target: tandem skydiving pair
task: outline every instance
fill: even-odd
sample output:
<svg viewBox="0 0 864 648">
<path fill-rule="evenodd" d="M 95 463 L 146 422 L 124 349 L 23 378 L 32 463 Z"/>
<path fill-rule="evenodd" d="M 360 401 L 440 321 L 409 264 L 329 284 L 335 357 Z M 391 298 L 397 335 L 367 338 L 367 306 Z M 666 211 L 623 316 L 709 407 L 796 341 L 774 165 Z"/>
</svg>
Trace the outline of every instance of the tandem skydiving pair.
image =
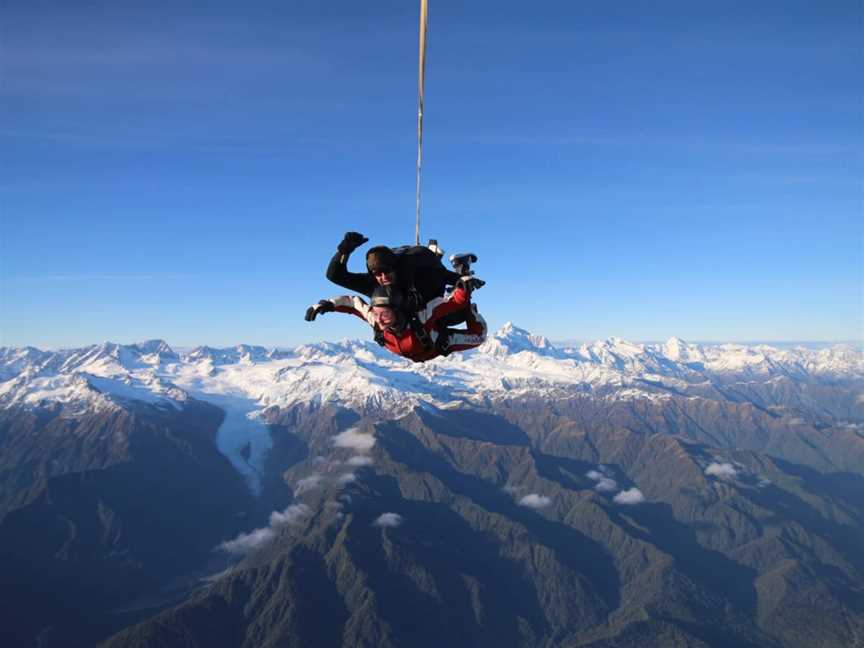
<svg viewBox="0 0 864 648">
<path fill-rule="evenodd" d="M 369 240 L 359 232 L 347 232 L 340 243 L 327 269 L 326 277 L 334 283 L 370 298 L 370 303 L 357 296 L 346 295 L 320 301 L 307 309 L 305 319 L 312 322 L 319 314 L 336 311 L 353 314 L 363 319 L 373 328 L 376 342 L 395 354 L 419 363 L 457 351 L 462 351 L 477 347 L 486 340 L 487 324 L 471 301 L 472 292 L 486 283 L 474 277 L 470 267 L 478 258 L 472 254 L 460 254 L 449 257 L 455 271 L 446 270 L 441 261 L 442 253 L 434 240 L 428 246 L 372 247 L 366 254 L 367 273 L 348 272 L 347 263 L 351 253 Z"/>
</svg>

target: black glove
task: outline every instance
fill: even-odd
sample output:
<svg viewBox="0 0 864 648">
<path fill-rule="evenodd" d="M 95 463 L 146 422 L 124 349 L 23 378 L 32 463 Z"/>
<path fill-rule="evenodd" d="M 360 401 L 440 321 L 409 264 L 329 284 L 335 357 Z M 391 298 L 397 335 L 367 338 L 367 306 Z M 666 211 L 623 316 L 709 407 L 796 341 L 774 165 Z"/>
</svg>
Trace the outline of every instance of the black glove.
<svg viewBox="0 0 864 648">
<path fill-rule="evenodd" d="M 358 232 L 347 232 L 337 247 L 338 253 L 345 255 L 351 254 L 351 253 L 370 239 Z"/>
<path fill-rule="evenodd" d="M 447 356 L 451 353 L 449 340 L 450 336 L 450 330 L 441 328 L 438 332 L 439 334 L 435 344 L 435 348 L 441 356 Z"/>
<path fill-rule="evenodd" d="M 485 285 L 485 281 L 472 276 L 463 276 L 457 281 L 456 286 L 462 288 L 470 295 L 475 290 L 480 288 Z"/>
<path fill-rule="evenodd" d="M 314 321 L 319 313 L 335 312 L 335 305 L 332 301 L 326 300 L 321 300 L 316 304 L 309 307 L 306 312 L 305 317 L 305 321 Z"/>
</svg>

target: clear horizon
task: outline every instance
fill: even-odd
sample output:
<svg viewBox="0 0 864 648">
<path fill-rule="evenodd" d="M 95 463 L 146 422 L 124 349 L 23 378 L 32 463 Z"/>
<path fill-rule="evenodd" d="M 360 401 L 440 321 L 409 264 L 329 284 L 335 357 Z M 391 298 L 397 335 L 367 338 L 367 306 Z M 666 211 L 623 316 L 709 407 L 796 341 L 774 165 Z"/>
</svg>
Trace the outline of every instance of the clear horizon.
<svg viewBox="0 0 864 648">
<path fill-rule="evenodd" d="M 552 1 L 539 6 L 431 0 L 427 66 L 423 190 L 423 240 L 436 237 L 448 252 L 471 250 L 480 256 L 476 274 L 488 282 L 475 298 L 492 331 L 509 321 L 552 340 L 579 339 L 766 341 L 861 344 L 864 334 L 864 125 L 861 113 L 864 15 L 860 2 L 657 3 L 650 7 Z M 387 0 L 375 4 L 257 1 L 245 3 L 92 2 L 74 6 L 58 0 L 11 1 L 2 8 L 3 77 L 0 98 L 0 346 L 70 349 L 109 340 L 175 339 L 177 346 L 253 344 L 287 347 L 324 340 L 369 338 L 368 327 L 356 319 L 332 313 L 309 325 L 302 318 L 308 304 L 343 291 L 323 278 L 326 266 L 345 230 L 360 230 L 375 244 L 400 245 L 413 242 L 416 140 L 417 3 Z M 350 269 L 361 271 L 365 246 L 351 260 Z"/>
</svg>

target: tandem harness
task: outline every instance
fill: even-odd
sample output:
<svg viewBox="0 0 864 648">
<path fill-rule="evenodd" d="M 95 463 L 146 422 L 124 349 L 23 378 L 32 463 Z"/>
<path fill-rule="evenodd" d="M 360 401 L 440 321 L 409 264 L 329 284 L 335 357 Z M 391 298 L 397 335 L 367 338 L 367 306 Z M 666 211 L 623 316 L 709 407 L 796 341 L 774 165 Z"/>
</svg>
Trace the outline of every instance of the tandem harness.
<svg viewBox="0 0 864 648">
<path fill-rule="evenodd" d="M 408 325 L 413 333 L 417 338 L 425 351 L 430 351 L 434 346 L 431 337 L 415 313 L 408 318 Z M 385 341 L 384 332 L 376 326 L 374 336 L 375 342 L 382 346 L 386 346 Z"/>
</svg>

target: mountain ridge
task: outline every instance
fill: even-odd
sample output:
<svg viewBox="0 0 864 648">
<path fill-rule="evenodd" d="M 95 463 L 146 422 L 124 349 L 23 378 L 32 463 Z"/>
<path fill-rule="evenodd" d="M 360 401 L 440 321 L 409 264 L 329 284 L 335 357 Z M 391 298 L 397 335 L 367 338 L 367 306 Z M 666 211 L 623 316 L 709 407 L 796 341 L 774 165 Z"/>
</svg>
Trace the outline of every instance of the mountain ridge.
<svg viewBox="0 0 864 648">
<path fill-rule="evenodd" d="M 354 360 L 356 366 L 387 371 L 388 378 L 412 374 L 427 378 L 483 365 L 475 374 L 499 375 L 507 382 L 502 388 L 509 389 L 521 379 L 529 378 L 530 383 L 600 384 L 611 381 L 623 385 L 624 378 L 667 381 L 666 387 L 676 388 L 676 380 L 690 382 L 758 377 L 763 378 L 792 377 L 801 381 L 827 375 L 851 379 L 864 379 L 864 355 L 843 345 L 817 351 L 799 349 L 794 351 L 726 344 L 712 347 L 694 346 L 674 337 L 662 345 L 638 345 L 615 337 L 571 349 L 559 349 L 546 339 L 507 323 L 475 351 L 418 366 L 388 354 L 372 342 L 353 340 L 302 345 L 288 351 L 241 344 L 228 348 L 197 347 L 186 353 L 176 354 L 162 339 L 129 345 L 109 343 L 56 352 L 0 347 L 0 404 L 6 406 L 28 400 L 27 396 L 8 382 L 17 378 L 20 383 L 53 376 L 79 374 L 124 380 L 128 384 L 137 377 L 137 386 L 161 394 L 178 385 L 162 384 L 176 374 L 167 369 L 172 365 L 197 365 L 200 374 L 231 365 L 252 365 L 296 359 L 308 365 Z M 494 390 L 501 383 L 473 381 L 463 388 Z M 47 381 L 41 387 L 59 387 Z"/>
</svg>

